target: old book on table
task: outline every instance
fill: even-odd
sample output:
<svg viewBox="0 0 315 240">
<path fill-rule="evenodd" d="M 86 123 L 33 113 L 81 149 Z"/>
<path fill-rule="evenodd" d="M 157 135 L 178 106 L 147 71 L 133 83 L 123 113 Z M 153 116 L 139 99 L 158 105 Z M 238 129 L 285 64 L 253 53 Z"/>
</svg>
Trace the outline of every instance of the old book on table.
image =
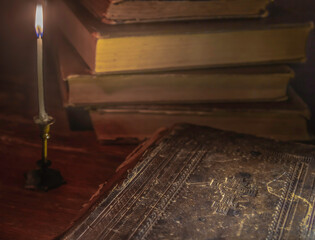
<svg viewBox="0 0 315 240">
<path fill-rule="evenodd" d="M 257 20 L 204 21 L 195 21 L 135 24 L 114 26 L 103 24 L 75 1 L 69 0 L 57 0 L 52 3 L 56 18 L 56 23 L 87 64 L 93 73 L 110 73 L 143 71 L 175 69 L 185 69 L 220 66 L 231 66 L 248 64 L 269 63 L 299 62 L 305 60 L 305 44 L 310 31 L 313 25 L 309 22 L 295 20 L 295 16 L 280 11 L 265 19 Z"/>
<path fill-rule="evenodd" d="M 127 169 L 137 164 L 122 183 L 115 187 L 109 194 L 105 193 L 93 207 L 63 235 L 61 239 L 91 240 L 104 239 L 262 239 L 302 239 L 309 240 L 315 237 L 314 219 L 315 215 L 315 158 L 315 146 L 290 143 L 283 143 L 256 137 L 232 133 L 194 125 L 180 124 L 155 136 L 152 140 L 138 147 L 117 170 L 117 175 L 123 176 Z"/>
<path fill-rule="evenodd" d="M 180 104 L 130 105 L 107 105 L 94 111 L 90 111 L 91 118 L 98 140 L 106 142 L 132 142 L 142 140 L 150 136 L 159 128 L 165 126 L 170 126 L 179 122 L 185 122 L 214 127 L 216 128 L 250 134 L 282 140 L 311 140 L 307 128 L 307 121 L 310 117 L 310 113 L 308 107 L 292 89 L 290 89 L 288 101 L 282 102 L 260 103 L 214 103 L 192 104 Z"/>
<path fill-rule="evenodd" d="M 58 51 L 59 64 L 61 77 L 61 85 L 68 85 L 61 87 L 66 88 L 65 92 L 65 106 L 94 106 L 111 103 L 161 103 L 165 102 L 172 103 L 202 102 L 209 101 L 276 101 L 285 100 L 287 97 L 286 91 L 288 82 L 294 76 L 293 72 L 288 66 L 278 65 L 216 69 L 189 70 L 145 73 L 121 74 L 110 75 L 98 74 L 92 74 L 78 54 L 65 40 L 61 39 L 57 47 Z"/>
<path fill-rule="evenodd" d="M 270 1 L 271 0 L 227 0 L 229 1 L 221 0 L 214 1 L 208 0 L 202 1 L 198 0 L 192 1 L 182 0 L 178 1 L 162 0 L 136 0 L 132 1 L 124 0 L 81 0 L 82 4 L 94 14 L 98 18 L 102 21 L 109 24 L 117 24 L 126 23 L 145 22 L 179 20 L 189 20 L 219 18 L 240 18 L 266 16 L 267 14 L 266 8 Z"/>
</svg>

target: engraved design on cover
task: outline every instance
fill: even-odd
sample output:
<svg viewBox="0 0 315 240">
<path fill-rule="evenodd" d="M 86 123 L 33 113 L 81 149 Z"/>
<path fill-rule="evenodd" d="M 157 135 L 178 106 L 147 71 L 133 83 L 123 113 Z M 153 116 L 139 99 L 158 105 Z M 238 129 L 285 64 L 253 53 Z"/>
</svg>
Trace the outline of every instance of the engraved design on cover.
<svg viewBox="0 0 315 240">
<path fill-rule="evenodd" d="M 224 182 L 217 182 L 213 179 L 210 184 L 210 186 L 215 185 L 219 192 L 220 196 L 219 200 L 214 200 L 211 207 L 214 211 L 216 213 L 220 214 L 227 215 L 229 211 L 233 211 L 233 215 L 237 215 L 241 210 L 239 203 L 249 202 L 251 197 L 255 197 L 257 193 L 257 187 L 252 183 L 250 178 L 250 174 L 246 173 L 240 173 L 231 177 L 225 178 Z"/>
<path fill-rule="evenodd" d="M 141 164 L 138 164 L 122 185 L 114 190 L 100 205 L 96 207 L 96 212 L 82 225 L 78 226 L 74 233 L 79 232 L 80 236 L 66 236 L 67 239 L 142 239 L 172 199 L 181 188 L 187 178 L 202 158 L 203 158 L 206 151 L 197 142 L 186 137 L 182 137 L 179 142 L 175 141 L 171 144 L 168 139 L 164 139 L 153 152 L 144 155 Z M 187 148 L 178 149 L 176 144 L 185 145 Z"/>
<path fill-rule="evenodd" d="M 315 183 L 315 173 L 313 173 L 312 176 L 312 184 L 310 197 L 309 202 L 310 203 L 309 208 L 310 208 L 307 215 L 306 222 L 305 220 L 306 226 L 304 230 L 305 238 L 305 239 L 312 240 L 310 239 L 315 239 L 315 229 L 314 225 L 315 221 Z"/>
<path fill-rule="evenodd" d="M 133 235 L 135 239 L 143 239 L 146 235 L 152 226 L 158 218 L 163 212 L 164 210 L 179 191 L 192 171 L 193 171 L 198 164 L 200 160 L 204 157 L 205 150 L 199 149 L 194 156 L 188 159 L 189 161 L 184 164 L 171 185 L 164 192 L 164 193 L 156 203 L 155 205 L 151 207 L 152 209 L 148 214 L 147 218 L 142 221 L 141 225 L 139 225 L 137 229 L 130 235 L 128 239 L 132 238 Z M 192 141 L 188 141 L 188 144 L 193 142 Z M 178 162 L 179 166 L 182 163 Z"/>
<path fill-rule="evenodd" d="M 273 218 L 268 230 L 267 240 L 286 239 L 291 239 L 296 236 L 296 232 L 299 233 L 299 239 L 306 239 L 312 235 L 312 231 L 314 219 L 314 199 L 312 203 L 301 196 L 302 191 L 305 183 L 305 178 L 307 174 L 310 158 L 301 158 L 286 154 L 284 157 L 288 159 L 288 161 L 293 162 L 290 165 L 289 171 L 284 173 L 277 178 L 267 183 L 267 189 L 270 194 L 277 196 L 279 200 L 274 213 Z M 295 227 L 293 224 L 294 218 L 296 218 L 297 208 L 306 204 L 306 214 L 303 218 L 300 224 L 295 223 Z M 277 191 L 271 187 L 272 182 L 280 181 L 284 182 L 283 187 Z M 290 237 L 290 232 L 296 227 L 300 228 Z M 311 198 L 314 198 L 314 190 Z"/>
<path fill-rule="evenodd" d="M 204 159 L 198 167 L 198 173 L 195 169 L 195 178 L 191 179 L 185 184 L 191 189 L 198 186 L 200 189 L 194 189 L 193 193 L 198 194 L 209 191 L 208 200 L 213 211 L 213 215 L 202 205 L 198 205 L 202 210 L 198 210 L 193 207 L 188 206 L 201 197 L 196 198 L 195 195 L 190 195 L 191 191 L 185 188 L 181 193 L 175 204 L 161 220 L 163 222 L 161 226 L 156 226 L 147 239 L 152 239 L 167 238 L 168 234 L 175 233 L 176 227 L 168 227 L 174 223 L 178 223 L 177 228 L 182 227 L 179 231 L 183 231 L 189 227 L 195 228 L 199 231 L 204 231 L 204 234 L 196 234 L 186 235 L 174 234 L 174 239 L 196 239 L 215 238 L 217 237 L 207 230 L 206 223 L 214 229 L 225 228 L 230 230 L 230 235 L 225 239 L 255 239 L 253 235 L 246 235 L 260 230 L 261 232 L 256 234 L 259 239 L 267 237 L 268 224 L 275 218 L 273 213 L 278 212 L 272 204 L 278 205 L 281 200 L 269 201 L 269 207 L 261 205 L 262 202 L 255 200 L 258 190 L 255 181 L 257 175 L 249 169 L 253 174 L 238 171 L 237 165 L 244 166 L 252 168 L 251 163 L 255 160 L 249 156 L 256 156 L 257 158 L 261 155 L 264 160 L 274 166 L 272 172 L 261 175 L 266 179 L 258 178 L 261 191 L 259 199 L 268 199 L 268 193 L 274 195 L 275 191 L 266 188 L 274 187 L 271 173 L 276 171 L 279 175 L 277 185 L 281 191 L 291 185 L 295 185 L 297 181 L 303 182 L 307 174 L 307 168 L 301 171 L 301 161 L 297 161 L 303 159 L 302 165 L 307 166 L 310 159 L 298 158 L 285 154 L 271 152 L 255 153 L 246 154 L 245 152 L 240 152 L 239 157 L 235 156 L 231 158 L 224 154 L 220 153 L 212 153 L 211 159 Z M 272 238 L 275 239 L 309 239 L 301 231 L 300 221 L 303 217 L 303 223 L 313 223 L 314 219 L 313 205 L 310 205 L 308 209 L 296 205 L 294 211 L 286 212 L 288 221 L 285 229 L 288 233 L 281 235 L 286 237 Z M 219 174 L 206 177 L 203 171 L 204 167 L 213 169 L 215 163 L 225 163 L 237 173 L 227 178 L 221 179 Z M 296 200 L 302 200 L 302 204 L 308 201 L 302 197 L 301 193 L 304 185 L 300 185 L 297 189 L 295 196 Z M 263 220 L 260 222 L 261 226 L 265 225 L 265 230 L 259 228 L 255 230 L 254 218 L 259 219 L 261 216 Z M 290 232 L 287 226 L 297 224 L 300 229 Z M 295 168 L 299 178 L 287 178 L 288 173 L 293 174 Z M 222 215 L 228 217 L 223 221 L 218 218 L 214 219 L 215 215 Z M 207 202 L 204 197 L 198 204 Z M 310 237 L 313 231 L 309 229 L 308 233 Z M 188 205 L 182 203 L 188 199 Z M 237 224 L 231 225 L 235 220 L 239 223 Z M 281 165 L 273 165 L 281 161 Z M 222 169 L 223 165 L 216 169 Z M 306 226 L 312 229 L 311 225 Z M 280 161 L 276 161 L 279 156 Z M 245 165 L 246 161 L 250 165 Z M 200 176 L 205 177 L 200 180 Z M 263 161 L 258 160 L 264 165 Z M 295 210 L 299 207 L 299 211 Z"/>
</svg>

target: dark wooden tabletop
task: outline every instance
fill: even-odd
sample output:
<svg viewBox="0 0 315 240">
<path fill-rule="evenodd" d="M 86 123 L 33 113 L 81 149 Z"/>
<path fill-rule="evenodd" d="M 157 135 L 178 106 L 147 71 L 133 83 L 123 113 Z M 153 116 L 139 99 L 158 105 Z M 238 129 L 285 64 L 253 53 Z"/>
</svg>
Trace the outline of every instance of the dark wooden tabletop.
<svg viewBox="0 0 315 240">
<path fill-rule="evenodd" d="M 58 78 L 51 51 L 46 40 L 45 53 L 45 66 L 46 100 L 47 112 L 56 119 L 56 123 L 52 126 L 49 144 L 48 156 L 52 163 L 52 167 L 60 170 L 67 183 L 59 188 L 46 192 L 35 192 L 24 189 L 24 172 L 36 168 L 35 162 L 41 158 L 41 145 L 38 126 L 34 124 L 33 118 L 37 113 L 36 46 L 36 36 L 34 30 L 35 1 L 13 0 L 15 1 L 2 1 L 0 20 L 1 24 L 0 35 L 1 42 L 0 81 L 0 240 L 52 239 L 62 233 L 84 210 L 93 194 L 109 179 L 114 175 L 116 168 L 132 150 L 135 146 L 131 145 L 109 146 L 102 146 L 97 142 L 93 131 L 77 132 L 70 131 L 67 116 L 62 104 L 58 83 Z"/>
</svg>

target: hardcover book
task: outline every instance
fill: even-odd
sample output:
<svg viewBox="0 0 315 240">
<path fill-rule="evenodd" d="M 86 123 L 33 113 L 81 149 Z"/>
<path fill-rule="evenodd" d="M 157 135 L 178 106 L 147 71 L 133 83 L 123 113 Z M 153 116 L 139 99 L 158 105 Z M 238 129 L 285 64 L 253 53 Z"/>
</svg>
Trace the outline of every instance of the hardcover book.
<svg viewBox="0 0 315 240">
<path fill-rule="evenodd" d="M 136 24 L 113 26 L 103 24 L 75 1 L 69 0 L 57 0 L 52 3 L 57 24 L 69 41 L 87 64 L 93 73 L 109 73 L 149 71 L 160 71 L 211 67 L 218 66 L 238 66 L 248 64 L 257 64 L 299 62 L 305 60 L 305 44 L 313 24 L 299 19 L 283 11 L 277 11 L 266 19 L 254 20 L 204 21 L 194 21 Z"/>
<path fill-rule="evenodd" d="M 214 102 L 249 101 L 279 101 L 287 99 L 287 85 L 289 81 L 294 75 L 293 70 L 284 65 L 277 65 L 210 69 L 188 70 L 143 73 L 123 74 L 92 74 L 78 54 L 65 39 L 61 38 L 57 45 L 58 60 L 61 78 L 61 83 L 64 94 L 64 102 L 65 106 L 98 106 L 103 104 L 116 103 L 182 103 L 203 102 L 210 101 Z"/>
<path fill-rule="evenodd" d="M 195 0 L 193 1 L 185 0 L 176 1 L 168 0 L 100 0 L 81 0 L 82 4 L 94 14 L 98 18 L 103 22 L 109 24 L 133 23 L 142 22 L 189 20 L 219 18 L 244 18 L 266 16 L 267 12 L 266 8 L 270 1 L 271 0 L 218 0 L 214 1 L 208 0 Z"/>
<path fill-rule="evenodd" d="M 303 141 L 310 140 L 310 136 L 308 132 L 307 123 L 310 117 L 310 113 L 308 107 L 296 93 L 290 87 L 289 92 L 289 98 L 286 102 L 254 103 L 210 103 L 188 104 L 120 104 L 113 105 L 108 104 L 95 110 L 91 110 L 90 113 L 94 129 L 99 140 L 103 142 L 131 142 L 140 141 L 151 136 L 158 128 L 165 126 L 169 127 L 178 122 L 184 122 L 213 127 L 220 129 L 233 131 L 282 140 L 298 140 Z"/>
<path fill-rule="evenodd" d="M 314 219 L 315 215 L 315 177 L 314 146 L 291 143 L 283 143 L 256 137 L 217 130 L 211 128 L 185 124 L 179 124 L 169 130 L 160 131 L 152 140 L 138 147 L 117 170 L 117 175 L 123 176 L 127 169 L 137 164 L 122 183 L 118 184 L 110 193 L 102 195 L 95 205 L 60 238 L 65 240 L 125 239 L 264 239 L 270 240 L 287 239 L 314 239 L 315 235 Z"/>
</svg>

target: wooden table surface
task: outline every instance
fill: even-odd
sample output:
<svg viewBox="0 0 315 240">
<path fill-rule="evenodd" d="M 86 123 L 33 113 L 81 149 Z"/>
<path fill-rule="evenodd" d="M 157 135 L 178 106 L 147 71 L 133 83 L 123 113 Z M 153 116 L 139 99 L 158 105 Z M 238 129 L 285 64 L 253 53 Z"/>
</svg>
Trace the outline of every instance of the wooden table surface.
<svg viewBox="0 0 315 240">
<path fill-rule="evenodd" d="M 99 188 L 99 184 L 104 184 L 115 172 L 116 168 L 132 150 L 135 146 L 131 145 L 109 146 L 102 146 L 97 142 L 93 131 L 77 132 L 70 131 L 67 116 L 62 106 L 58 83 L 58 78 L 52 55 L 49 51 L 49 46 L 45 46 L 45 72 L 47 112 L 56 119 L 56 123 L 52 126 L 48 153 L 49 159 L 53 162 L 52 167 L 60 170 L 67 183 L 59 188 L 46 192 L 35 192 L 24 189 L 24 173 L 36 167 L 35 162 L 40 159 L 41 151 L 41 145 L 38 126 L 34 124 L 32 119 L 37 113 L 36 46 L 36 39 L 34 28 L 35 3 L 33 1 L 15 0 L 2 3 L 0 19 L 1 26 L 0 97 L 0 240 L 52 239 L 62 233 L 84 210 L 83 206 Z"/>
</svg>

